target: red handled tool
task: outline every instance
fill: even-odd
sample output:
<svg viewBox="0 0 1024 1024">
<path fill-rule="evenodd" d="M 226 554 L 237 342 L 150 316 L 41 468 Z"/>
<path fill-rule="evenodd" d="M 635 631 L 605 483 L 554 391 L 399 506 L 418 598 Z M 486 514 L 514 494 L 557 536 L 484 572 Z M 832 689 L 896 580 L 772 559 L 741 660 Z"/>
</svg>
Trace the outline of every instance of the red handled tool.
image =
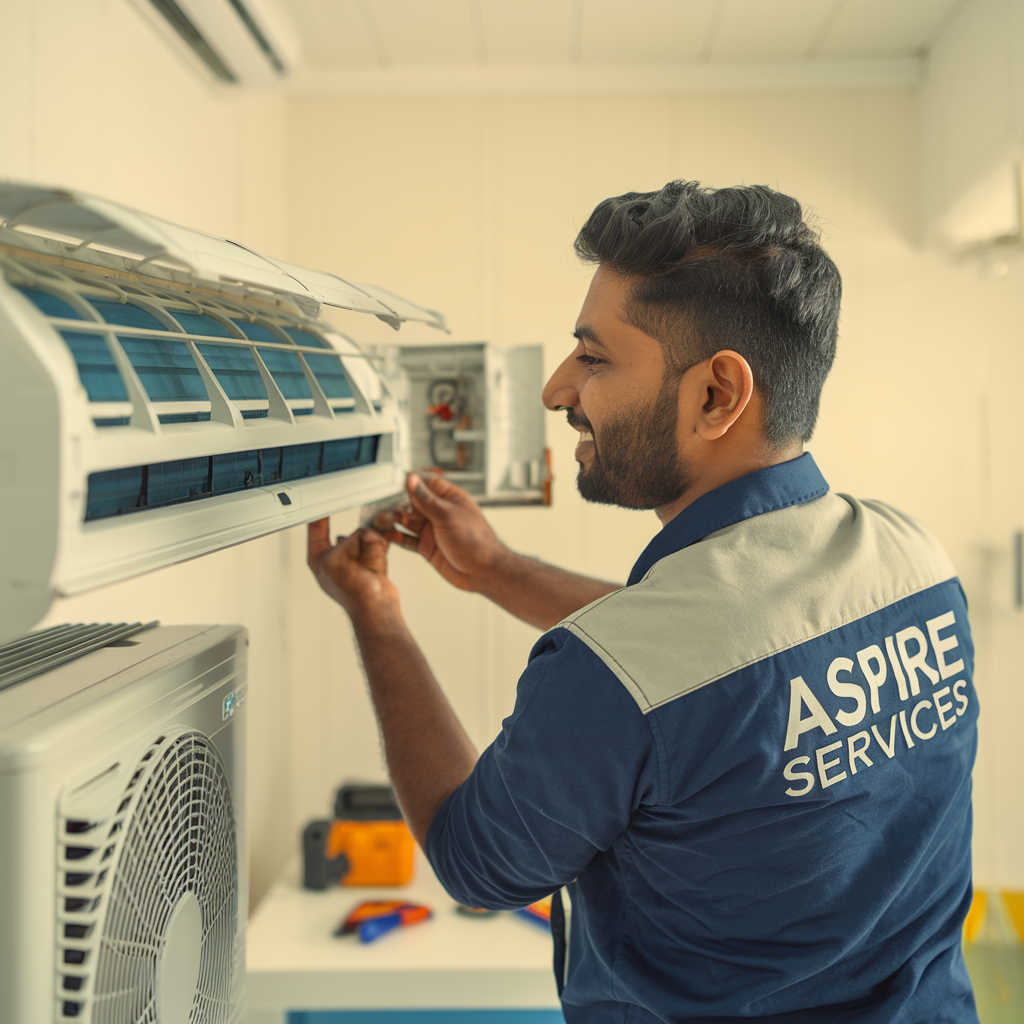
<svg viewBox="0 0 1024 1024">
<path fill-rule="evenodd" d="M 394 928 L 417 924 L 430 918 L 433 914 L 429 907 L 401 901 L 365 901 L 354 908 L 335 931 L 335 935 L 357 933 L 362 943 L 370 942 Z"/>
</svg>

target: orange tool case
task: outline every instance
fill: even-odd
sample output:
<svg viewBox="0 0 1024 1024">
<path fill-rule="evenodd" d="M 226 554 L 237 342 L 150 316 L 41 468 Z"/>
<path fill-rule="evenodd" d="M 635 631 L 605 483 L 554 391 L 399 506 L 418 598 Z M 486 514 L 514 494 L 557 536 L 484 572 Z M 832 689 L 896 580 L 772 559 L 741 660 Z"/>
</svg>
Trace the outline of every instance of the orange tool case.
<svg viewBox="0 0 1024 1024">
<path fill-rule="evenodd" d="M 313 889 L 324 889 L 331 884 L 354 886 L 383 886 L 404 885 L 412 879 L 415 842 L 404 821 L 390 786 L 347 786 L 340 787 L 336 798 L 334 819 L 310 822 L 303 835 L 304 886 Z"/>
</svg>

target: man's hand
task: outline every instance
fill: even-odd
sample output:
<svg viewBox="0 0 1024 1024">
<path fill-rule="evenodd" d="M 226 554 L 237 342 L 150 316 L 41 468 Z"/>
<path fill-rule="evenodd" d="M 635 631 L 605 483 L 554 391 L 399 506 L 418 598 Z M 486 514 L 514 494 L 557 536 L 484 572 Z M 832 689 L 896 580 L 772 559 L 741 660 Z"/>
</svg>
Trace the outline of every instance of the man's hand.
<svg viewBox="0 0 1024 1024">
<path fill-rule="evenodd" d="M 367 612 L 378 613 L 383 610 L 397 611 L 399 604 L 398 590 L 387 575 L 387 540 L 373 529 L 362 529 L 331 544 L 329 533 L 329 520 L 325 518 L 308 525 L 308 565 L 324 591 L 342 606 L 354 620 Z"/>
<path fill-rule="evenodd" d="M 619 589 L 620 585 L 573 574 L 528 557 L 513 553 L 500 541 L 471 495 L 439 475 L 425 481 L 416 474 L 408 475 L 405 487 L 413 509 L 379 513 L 373 524 L 386 540 L 421 554 L 448 581 L 461 589 L 478 592 L 523 621 L 545 630 L 592 601 Z M 394 528 L 397 523 L 417 536 L 410 536 Z"/>
<path fill-rule="evenodd" d="M 470 591 L 482 591 L 488 576 L 493 573 L 501 559 L 509 553 L 487 521 L 480 507 L 467 492 L 439 475 L 425 481 L 416 474 L 409 474 L 405 485 L 413 509 L 380 514 L 374 522 L 386 540 L 419 553 L 447 580 L 458 588 Z M 396 523 L 411 531 L 414 537 L 393 528 Z"/>
<path fill-rule="evenodd" d="M 424 846 L 429 826 L 443 801 L 470 775 L 477 760 L 476 750 L 446 699 L 400 613 L 397 587 L 387 578 L 387 540 L 373 529 L 361 529 L 331 545 L 327 518 L 308 525 L 308 564 L 325 592 L 344 607 L 349 614 L 381 728 L 388 769 L 403 815 L 417 841 Z"/>
</svg>

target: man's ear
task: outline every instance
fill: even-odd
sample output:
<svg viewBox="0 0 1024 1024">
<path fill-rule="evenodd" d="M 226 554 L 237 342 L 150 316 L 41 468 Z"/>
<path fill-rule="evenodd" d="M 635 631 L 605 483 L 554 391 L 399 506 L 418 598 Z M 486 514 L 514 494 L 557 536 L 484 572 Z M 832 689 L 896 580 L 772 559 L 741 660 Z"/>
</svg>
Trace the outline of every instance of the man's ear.
<svg viewBox="0 0 1024 1024">
<path fill-rule="evenodd" d="M 753 375 L 749 364 L 743 356 L 732 350 L 723 350 L 718 352 L 703 365 L 703 375 L 700 381 L 701 393 L 706 400 L 696 416 L 696 432 L 703 440 L 714 441 L 724 436 L 745 410 L 753 394 Z"/>
</svg>

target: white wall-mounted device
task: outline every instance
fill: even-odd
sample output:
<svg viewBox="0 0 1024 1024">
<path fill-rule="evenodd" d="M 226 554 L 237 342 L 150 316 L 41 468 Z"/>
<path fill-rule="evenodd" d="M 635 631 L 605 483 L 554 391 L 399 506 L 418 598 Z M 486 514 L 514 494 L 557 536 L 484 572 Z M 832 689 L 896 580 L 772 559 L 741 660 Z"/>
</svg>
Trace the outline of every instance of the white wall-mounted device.
<svg viewBox="0 0 1024 1024">
<path fill-rule="evenodd" d="M 0 494 L 6 526 L 0 538 L 0 643 L 20 635 L 41 619 L 57 594 L 71 595 L 401 491 L 408 460 L 405 419 L 367 352 L 315 319 L 324 303 L 374 315 L 394 326 L 411 319 L 444 328 L 442 317 L 381 290 L 260 256 L 237 244 L 174 225 L 89 196 L 53 189 L 0 183 L 0 336 L 4 357 L 0 386 Z"/>
<path fill-rule="evenodd" d="M 382 375 L 409 423 L 409 457 L 412 468 L 419 470 L 437 469 L 485 505 L 551 504 L 550 458 L 546 447 L 544 410 L 540 397 L 543 384 L 543 347 L 539 345 L 498 346 L 485 342 L 382 346 Z"/>
<path fill-rule="evenodd" d="M 296 67 L 301 55 L 299 36 L 287 13 L 276 0 L 133 0 L 134 5 L 161 35 L 190 63 L 202 74 L 212 80 L 234 86 L 268 87 L 278 84 Z"/>
<path fill-rule="evenodd" d="M 74 1021 L 78 1024 L 188 1024 L 240 1024 L 244 1001 L 247 864 L 245 838 L 245 769 L 246 633 L 238 626 L 135 627 L 55 627 L 0 650 L 0 1020 L 7 1024 Z M 91 652 L 21 682 L 25 667 L 57 661 L 70 647 Z"/>
</svg>

